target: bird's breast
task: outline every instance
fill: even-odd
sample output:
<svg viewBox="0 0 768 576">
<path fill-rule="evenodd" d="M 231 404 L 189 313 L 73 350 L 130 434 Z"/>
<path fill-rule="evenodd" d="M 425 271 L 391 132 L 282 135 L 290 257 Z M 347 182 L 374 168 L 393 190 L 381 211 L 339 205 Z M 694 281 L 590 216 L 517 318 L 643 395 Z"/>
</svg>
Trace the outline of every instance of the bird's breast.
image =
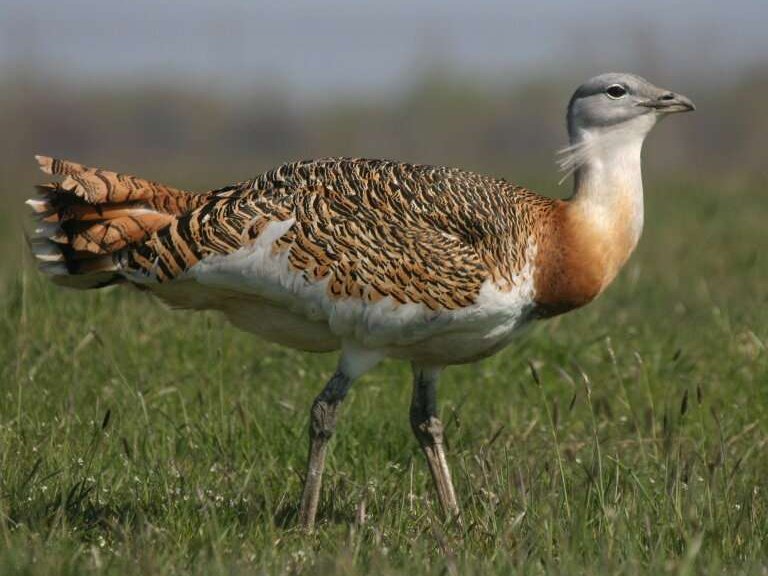
<svg viewBox="0 0 768 576">
<path fill-rule="evenodd" d="M 619 208 L 611 212 L 609 217 L 593 213 L 578 204 L 563 201 L 558 203 L 548 219 L 542 222 L 536 263 L 535 290 L 536 314 L 541 317 L 548 317 L 564 313 L 587 304 L 593 300 L 610 284 L 633 250 L 639 237 L 630 208 Z"/>
</svg>

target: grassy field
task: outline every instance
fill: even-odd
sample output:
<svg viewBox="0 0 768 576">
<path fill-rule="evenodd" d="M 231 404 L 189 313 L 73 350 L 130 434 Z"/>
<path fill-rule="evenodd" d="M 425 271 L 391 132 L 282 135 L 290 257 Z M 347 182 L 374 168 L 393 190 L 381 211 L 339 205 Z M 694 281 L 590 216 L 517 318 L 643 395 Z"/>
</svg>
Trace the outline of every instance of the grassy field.
<svg viewBox="0 0 768 576">
<path fill-rule="evenodd" d="M 166 573 L 403 574 L 643 574 L 767 574 L 768 556 L 768 200 L 764 187 L 725 186 L 710 190 L 681 185 L 655 186 L 649 191 L 647 223 L 641 247 L 619 279 L 597 303 L 568 316 L 541 324 L 513 347 L 482 363 L 447 369 L 440 387 L 441 409 L 450 443 L 449 455 L 465 517 L 464 526 L 444 524 L 433 501 L 429 475 L 408 424 L 409 370 L 405 364 L 387 363 L 361 380 L 350 393 L 329 457 L 317 533 L 307 536 L 294 528 L 304 468 L 309 404 L 333 369 L 336 356 L 301 354 L 263 343 L 208 314 L 172 313 L 142 294 L 123 289 L 78 293 L 52 287 L 31 266 L 8 265 L 2 277 L 0 336 L 0 574 Z M 17 227 L 6 219 L 5 253 L 22 254 Z"/>
</svg>

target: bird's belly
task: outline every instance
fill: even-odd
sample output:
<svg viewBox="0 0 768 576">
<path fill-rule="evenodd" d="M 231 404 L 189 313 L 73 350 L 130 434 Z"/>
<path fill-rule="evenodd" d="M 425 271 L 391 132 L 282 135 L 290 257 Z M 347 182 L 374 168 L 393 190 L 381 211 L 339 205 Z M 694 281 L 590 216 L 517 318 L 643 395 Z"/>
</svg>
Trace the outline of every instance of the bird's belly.
<svg viewBox="0 0 768 576">
<path fill-rule="evenodd" d="M 383 351 L 385 356 L 426 364 L 445 365 L 471 362 L 494 354 L 505 346 L 529 323 L 530 317 L 505 314 L 467 321 L 458 314 L 453 318 L 446 318 L 441 322 L 442 328 L 429 329 L 429 324 L 404 326 L 397 330 L 386 324 L 357 322 L 357 330 L 339 334 L 334 333 L 328 321 L 317 321 L 267 302 L 253 299 L 231 299 L 227 305 L 217 307 L 235 326 L 270 341 L 296 349 L 315 352 L 324 352 L 340 349 L 343 340 L 368 349 Z"/>
<path fill-rule="evenodd" d="M 464 311 L 445 311 L 437 321 L 433 318 L 424 322 L 403 323 L 397 321 L 397 311 L 389 315 L 360 313 L 359 318 L 347 325 L 346 331 L 326 320 L 310 320 L 304 315 L 262 300 L 250 298 L 233 298 L 216 307 L 235 326 L 270 341 L 304 351 L 325 352 L 341 348 L 344 341 L 360 347 L 380 351 L 386 356 L 431 365 L 446 365 L 466 363 L 490 356 L 506 346 L 531 321 L 532 315 L 509 313 L 472 317 Z"/>
<path fill-rule="evenodd" d="M 231 323 L 243 330 L 252 333 L 270 341 L 299 350 L 315 352 L 326 352 L 335 350 L 340 347 L 340 339 L 331 332 L 326 322 L 313 321 L 267 302 L 258 300 L 251 300 L 243 301 L 233 300 L 230 305 L 219 308 Z"/>
<path fill-rule="evenodd" d="M 152 293 L 173 308 L 179 309 L 210 310 L 221 312 L 232 324 L 241 329 L 273 342 L 301 350 L 317 352 L 326 352 L 340 348 L 340 338 L 331 332 L 327 322 L 323 319 L 311 318 L 294 307 L 288 308 L 275 303 L 255 294 L 245 293 L 225 287 L 213 287 L 188 279 L 161 284 L 155 284 L 149 288 Z"/>
<path fill-rule="evenodd" d="M 529 314 L 515 318 L 490 319 L 483 325 L 477 325 L 461 329 L 461 324 L 457 325 L 455 331 L 434 334 L 424 340 L 405 345 L 388 348 L 388 356 L 414 361 L 420 364 L 441 366 L 473 362 L 493 355 L 509 344 L 533 319 Z"/>
<path fill-rule="evenodd" d="M 529 269 L 520 275 L 518 283 L 502 291 L 489 281 L 483 284 L 473 303 L 462 308 L 433 310 L 420 303 L 401 303 L 388 296 L 372 302 L 352 297 L 333 297 L 327 288 L 327 280 L 312 281 L 291 268 L 285 255 L 274 255 L 256 246 L 222 257 L 214 257 L 200 262 L 189 271 L 187 277 L 197 288 L 193 293 L 200 295 L 210 291 L 211 297 L 191 307 L 221 310 L 235 325 L 275 342 L 303 350 L 328 351 L 350 344 L 361 348 L 379 351 L 386 356 L 442 365 L 468 362 L 492 354 L 508 343 L 517 331 L 531 319 L 534 299 L 533 279 Z M 226 294 L 225 299 L 214 294 Z"/>
<path fill-rule="evenodd" d="M 234 326 L 270 341 L 303 351 L 326 352 L 341 348 L 344 341 L 359 347 L 382 352 L 385 356 L 427 364 L 444 365 L 467 363 L 492 355 L 508 344 L 521 329 L 531 322 L 533 302 L 509 302 L 505 307 L 491 307 L 482 301 L 464 309 L 433 311 L 421 305 L 411 304 L 404 305 L 385 299 L 371 305 L 356 301 L 339 301 L 329 307 L 329 313 L 318 315 L 316 307 L 303 307 L 299 299 L 290 306 L 265 299 L 261 296 L 188 283 L 175 283 L 174 287 L 165 285 L 152 291 L 174 307 L 215 310 L 221 312 Z"/>
</svg>

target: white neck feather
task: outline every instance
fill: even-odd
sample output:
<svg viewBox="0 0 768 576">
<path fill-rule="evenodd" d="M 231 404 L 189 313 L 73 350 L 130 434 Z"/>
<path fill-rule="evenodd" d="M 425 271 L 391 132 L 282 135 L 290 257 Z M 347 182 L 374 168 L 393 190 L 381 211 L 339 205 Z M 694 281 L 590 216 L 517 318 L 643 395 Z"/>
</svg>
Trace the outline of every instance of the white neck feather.
<svg viewBox="0 0 768 576">
<path fill-rule="evenodd" d="M 574 128 L 571 134 L 571 144 L 561 152 L 560 167 L 568 174 L 574 173 L 574 191 L 570 201 L 598 228 L 610 228 L 615 230 L 619 219 L 630 228 L 626 230 L 634 243 L 638 240 L 643 227 L 643 190 L 641 168 L 641 152 L 644 139 L 656 120 L 649 115 L 623 123 L 616 127 L 605 127 L 590 130 Z"/>
</svg>

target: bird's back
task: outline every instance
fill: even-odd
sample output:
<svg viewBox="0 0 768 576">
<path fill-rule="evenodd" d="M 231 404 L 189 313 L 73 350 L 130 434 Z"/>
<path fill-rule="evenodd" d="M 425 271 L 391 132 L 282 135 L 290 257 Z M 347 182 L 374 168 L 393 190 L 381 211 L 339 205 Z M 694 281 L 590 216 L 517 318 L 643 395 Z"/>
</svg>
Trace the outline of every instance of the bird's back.
<svg viewBox="0 0 768 576">
<path fill-rule="evenodd" d="M 56 214 L 55 234 L 46 234 L 53 242 L 45 243 L 46 266 L 64 281 L 82 288 L 125 280 L 149 289 L 171 304 L 182 307 L 219 309 L 243 327 L 278 341 L 308 349 L 331 349 L 347 337 L 369 345 L 408 346 L 443 332 L 480 334 L 512 328 L 528 314 L 533 302 L 533 280 L 536 239 L 553 212 L 556 202 L 504 181 L 456 169 L 373 160 L 339 158 L 287 163 L 252 180 L 200 195 L 156 192 L 151 203 L 141 199 L 142 194 L 86 196 L 88 190 L 105 181 L 125 182 L 128 177 L 58 161 L 43 162 L 50 172 L 66 174 L 70 181 L 46 189 L 42 215 Z M 62 198 L 102 211 L 103 218 L 80 222 Z M 133 225 L 133 235 L 116 235 L 122 242 L 109 241 L 105 229 L 115 231 L 111 210 Z M 99 283 L 71 281 L 71 277 L 99 273 Z M 161 211 L 165 204 L 179 205 L 179 209 Z M 90 242 L 73 246 L 85 234 Z"/>
</svg>

